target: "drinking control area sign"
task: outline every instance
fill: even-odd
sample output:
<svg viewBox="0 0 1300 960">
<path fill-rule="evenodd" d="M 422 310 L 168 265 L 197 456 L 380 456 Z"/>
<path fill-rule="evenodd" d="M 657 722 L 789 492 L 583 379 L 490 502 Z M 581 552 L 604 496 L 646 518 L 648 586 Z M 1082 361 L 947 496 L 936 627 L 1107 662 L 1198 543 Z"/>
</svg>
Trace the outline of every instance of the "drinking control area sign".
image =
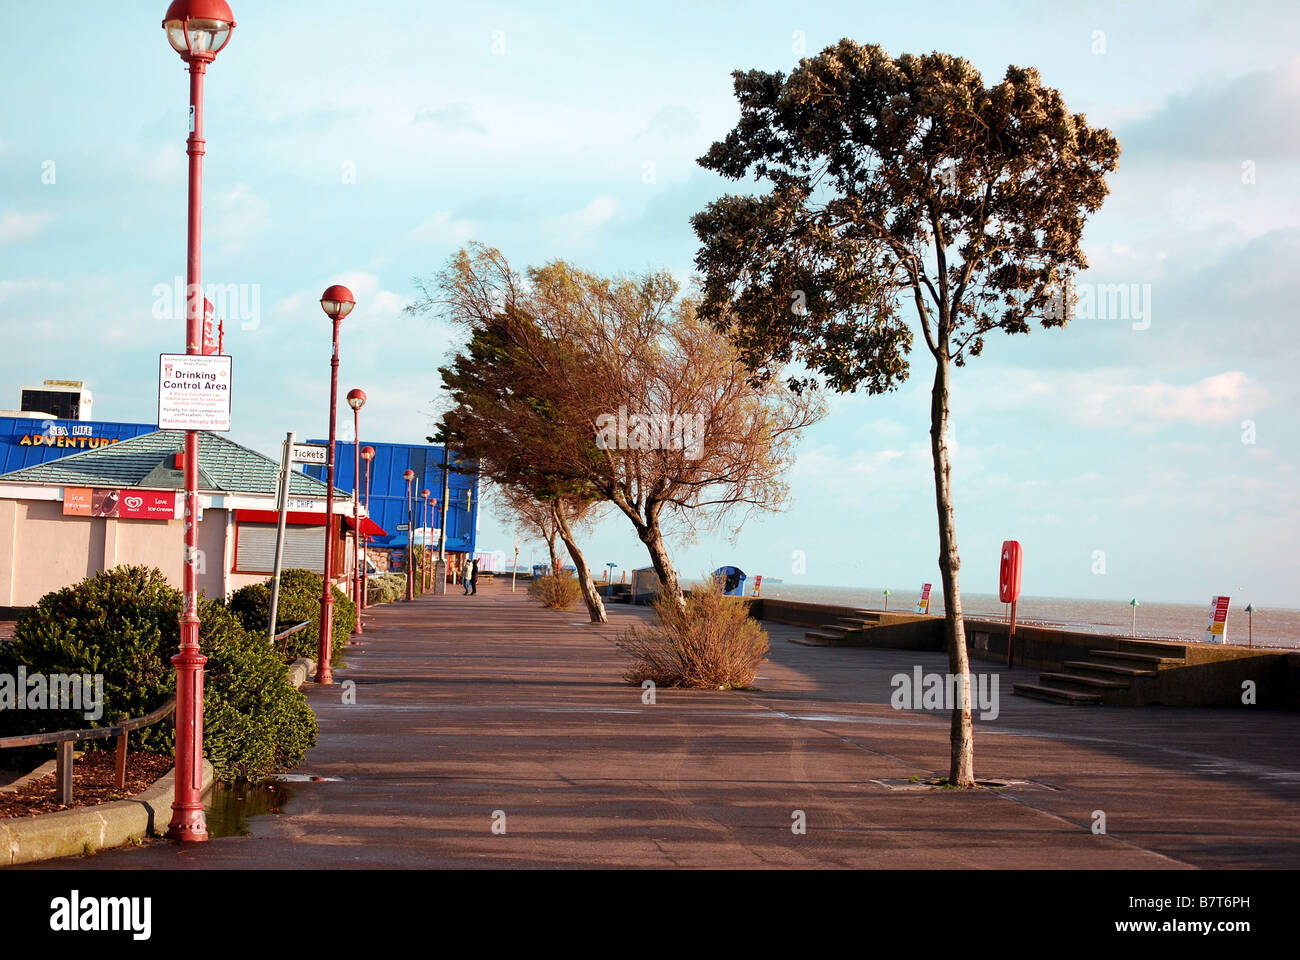
<svg viewBox="0 0 1300 960">
<path fill-rule="evenodd" d="M 231 428 L 231 357 L 219 355 L 161 354 L 160 359 L 158 429 L 174 429 L 228 432 Z"/>
</svg>

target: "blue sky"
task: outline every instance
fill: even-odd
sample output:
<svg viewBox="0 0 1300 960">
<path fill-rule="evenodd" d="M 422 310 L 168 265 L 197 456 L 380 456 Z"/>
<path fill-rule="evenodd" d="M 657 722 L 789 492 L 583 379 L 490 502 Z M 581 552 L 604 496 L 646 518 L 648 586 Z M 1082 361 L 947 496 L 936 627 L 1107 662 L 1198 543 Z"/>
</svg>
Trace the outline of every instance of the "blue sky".
<svg viewBox="0 0 1300 960">
<path fill-rule="evenodd" d="M 1068 329 L 995 340 L 957 376 L 953 397 L 958 536 L 966 590 L 995 590 L 999 543 L 1016 537 L 1025 545 L 1027 594 L 1202 601 L 1215 592 L 1300 608 L 1296 313 L 1300 243 L 1300 10 L 1289 3 L 1077 3 L 609 4 L 243 3 L 233 4 L 239 27 L 207 78 L 204 280 L 244 291 L 245 320 L 226 323 L 236 387 L 234 439 L 273 454 L 284 431 L 323 434 L 328 396 L 329 327 L 316 301 L 329 282 L 348 282 L 360 301 L 342 336 L 342 387 L 365 387 L 364 437 L 399 442 L 423 439 L 452 333 L 439 323 L 402 314 L 415 286 L 468 239 L 499 247 L 519 266 L 561 256 L 606 273 L 666 266 L 686 280 L 696 248 L 688 217 L 733 186 L 694 162 L 735 120 L 732 69 L 785 69 L 845 36 L 899 53 L 940 50 L 969 58 L 991 83 L 1011 64 L 1037 67 L 1073 108 L 1117 133 L 1124 149 L 1108 201 L 1087 227 L 1088 284 L 1136 284 L 1146 316 L 1078 318 Z M 117 4 L 111 17 L 92 4 L 4 5 L 0 164 L 0 406 L 16 405 L 18 385 L 47 377 L 89 380 L 101 419 L 154 420 L 158 353 L 183 349 L 183 321 L 160 315 L 158 288 L 184 273 L 186 72 L 160 30 L 162 4 Z M 895 395 L 837 397 L 829 417 L 805 435 L 791 476 L 792 502 L 782 514 L 748 519 L 734 545 L 721 530 L 674 549 L 685 576 L 728 562 L 792 582 L 879 585 L 938 580 L 936 523 L 927 438 L 929 358 Z M 646 566 L 645 552 L 620 516 L 587 536 L 593 565 Z M 514 534 L 486 516 L 480 545 L 510 551 Z M 806 573 L 793 573 L 793 552 L 804 551 Z"/>
</svg>

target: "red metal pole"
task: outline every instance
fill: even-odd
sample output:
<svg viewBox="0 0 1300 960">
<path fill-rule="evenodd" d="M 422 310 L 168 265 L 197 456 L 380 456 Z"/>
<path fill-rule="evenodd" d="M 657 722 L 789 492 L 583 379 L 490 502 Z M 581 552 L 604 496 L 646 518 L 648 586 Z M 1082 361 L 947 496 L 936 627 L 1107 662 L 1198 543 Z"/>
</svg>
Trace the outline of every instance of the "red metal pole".
<svg viewBox="0 0 1300 960">
<path fill-rule="evenodd" d="M 332 654 L 332 615 L 333 607 L 332 584 L 333 546 L 334 533 L 333 524 L 333 512 L 335 477 L 336 412 L 338 381 L 338 343 L 341 318 L 336 316 L 333 320 L 329 422 L 329 435 L 327 451 L 327 506 L 325 522 L 325 545 L 319 650 L 318 654 L 319 660 L 316 682 L 326 686 L 332 684 L 332 671 L 330 665 Z"/>
<path fill-rule="evenodd" d="M 429 543 L 427 539 L 424 542 L 424 548 L 422 552 L 422 581 L 423 589 L 427 592 L 430 586 L 429 549 Z M 429 513 L 430 501 L 427 492 L 424 498 L 423 528 L 428 531 L 430 518 Z"/>
<path fill-rule="evenodd" d="M 414 598 L 413 544 L 414 528 L 412 502 L 412 478 L 407 478 L 407 495 L 408 517 L 407 525 L 408 541 L 407 574 L 407 591 L 406 600 L 411 602 Z"/>
<path fill-rule="evenodd" d="M 368 608 L 368 564 L 366 560 L 368 552 L 368 533 L 363 541 L 362 583 L 361 588 L 363 609 Z M 370 482 L 370 460 L 366 459 L 366 468 L 365 505 L 368 520 L 370 519 L 369 504 Z"/>
<path fill-rule="evenodd" d="M 354 407 L 354 484 L 353 493 L 354 515 L 354 568 L 352 580 L 352 591 L 356 614 L 355 634 L 360 635 L 364 634 L 361 616 L 362 605 L 361 592 L 361 568 L 362 564 L 360 547 L 362 535 L 359 520 L 360 492 L 360 453 L 359 430 L 359 408 Z"/>
<path fill-rule="evenodd" d="M 186 431 L 184 461 L 184 521 L 183 608 L 180 618 L 180 650 L 171 660 L 176 672 L 175 755 L 175 784 L 171 820 L 166 836 L 181 841 L 206 841 L 208 837 L 202 799 L 204 668 L 207 659 L 199 649 L 200 624 L 197 605 L 198 521 L 198 432 Z M 200 59 L 189 61 L 191 125 L 187 146 L 189 161 L 187 251 L 187 354 L 199 354 L 202 350 L 203 299 L 201 289 L 202 158 L 205 152 L 202 123 L 203 85 L 206 63 Z"/>
<path fill-rule="evenodd" d="M 1010 623 L 1008 641 L 1008 655 L 1007 664 L 1008 668 L 1013 667 L 1014 643 L 1016 620 L 1016 601 L 1012 601 L 1010 605 Z"/>
</svg>

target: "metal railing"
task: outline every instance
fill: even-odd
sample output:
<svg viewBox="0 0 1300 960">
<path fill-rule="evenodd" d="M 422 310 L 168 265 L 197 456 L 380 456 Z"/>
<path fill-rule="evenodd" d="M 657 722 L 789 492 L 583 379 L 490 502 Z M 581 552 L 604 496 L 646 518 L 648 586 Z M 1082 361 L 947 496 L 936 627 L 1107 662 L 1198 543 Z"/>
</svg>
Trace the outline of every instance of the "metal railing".
<svg viewBox="0 0 1300 960">
<path fill-rule="evenodd" d="M 150 714 L 107 727 L 50 732 L 0 738 L 0 749 L 57 744 L 56 769 L 56 788 L 60 804 L 71 805 L 73 796 L 73 744 L 77 742 L 117 737 L 114 782 L 117 789 L 125 789 L 126 766 L 130 732 L 158 722 L 170 716 L 175 710 L 175 699 L 171 698 Z"/>
<path fill-rule="evenodd" d="M 38 746 L 52 744 L 57 744 L 56 767 L 56 786 L 59 802 L 64 805 L 71 805 L 73 796 L 73 743 L 117 737 L 114 782 L 117 789 L 125 789 L 126 770 L 130 733 L 158 722 L 172 715 L 176 705 L 174 696 L 150 714 L 107 727 L 57 731 L 0 738 L 0 749 Z M 271 642 L 281 642 L 282 651 L 287 651 L 287 638 L 310 626 L 312 621 L 302 621 L 275 635 Z"/>
<path fill-rule="evenodd" d="M 271 639 L 272 643 L 280 642 L 282 654 L 287 655 L 287 641 L 290 636 L 312 625 L 312 621 L 304 621 L 294 625 L 283 631 L 274 635 Z"/>
</svg>

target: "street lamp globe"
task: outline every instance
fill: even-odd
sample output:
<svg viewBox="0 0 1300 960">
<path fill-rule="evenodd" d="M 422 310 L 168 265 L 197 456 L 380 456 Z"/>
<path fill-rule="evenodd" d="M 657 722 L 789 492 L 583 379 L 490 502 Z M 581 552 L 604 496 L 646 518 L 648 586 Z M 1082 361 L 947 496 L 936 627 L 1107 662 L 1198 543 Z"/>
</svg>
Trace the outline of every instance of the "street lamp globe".
<svg viewBox="0 0 1300 960">
<path fill-rule="evenodd" d="M 320 302 L 324 311 L 331 319 L 340 320 L 348 316 L 355 305 L 355 299 L 351 291 L 345 286 L 337 284 L 329 287 L 322 295 Z"/>
<path fill-rule="evenodd" d="M 375 453 L 375 449 L 371 446 L 367 445 L 362 448 L 361 453 L 361 457 L 367 461 L 373 460 Z"/>
<path fill-rule="evenodd" d="M 173 48 L 187 61 L 212 61 L 228 42 L 235 23 L 231 9 L 225 0 L 174 0 L 167 9 L 162 25 Z"/>
<path fill-rule="evenodd" d="M 350 390 L 346 397 L 348 403 L 354 410 L 358 411 L 365 405 L 367 398 L 365 392 L 359 388 L 355 388 Z"/>
</svg>

